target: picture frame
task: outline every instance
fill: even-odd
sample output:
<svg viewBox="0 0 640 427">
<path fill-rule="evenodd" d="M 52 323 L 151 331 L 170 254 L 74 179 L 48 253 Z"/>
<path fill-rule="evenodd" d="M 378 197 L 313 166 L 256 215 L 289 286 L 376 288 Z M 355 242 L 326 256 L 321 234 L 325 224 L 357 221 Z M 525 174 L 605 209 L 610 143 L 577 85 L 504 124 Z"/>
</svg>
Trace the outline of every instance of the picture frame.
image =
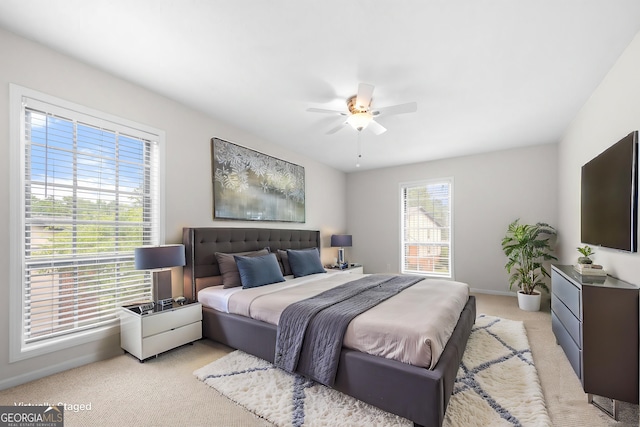
<svg viewBox="0 0 640 427">
<path fill-rule="evenodd" d="M 252 221 L 296 222 L 305 223 L 305 171 L 303 167 L 215 137 L 211 141 L 211 149 L 213 192 L 213 219 Z"/>
</svg>

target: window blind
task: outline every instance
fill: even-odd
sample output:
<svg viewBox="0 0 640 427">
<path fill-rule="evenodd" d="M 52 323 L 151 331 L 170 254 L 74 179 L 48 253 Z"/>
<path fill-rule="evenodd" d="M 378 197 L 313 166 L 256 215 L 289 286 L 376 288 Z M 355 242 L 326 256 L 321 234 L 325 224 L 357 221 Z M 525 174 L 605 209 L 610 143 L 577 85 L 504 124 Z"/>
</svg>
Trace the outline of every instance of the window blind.
<svg viewBox="0 0 640 427">
<path fill-rule="evenodd" d="M 402 223 L 401 262 L 402 273 L 409 274 L 422 274 L 446 277 L 452 277 L 452 246 L 451 242 L 452 230 L 451 226 L 452 206 L 452 180 L 437 180 L 401 185 L 401 218 Z"/>
<path fill-rule="evenodd" d="M 114 122 L 37 100 L 24 98 L 24 215 L 23 344 L 40 342 L 102 326 L 117 321 L 117 308 L 127 303 L 150 299 L 151 277 L 147 272 L 134 270 L 134 247 L 159 244 L 159 141 L 149 133 Z"/>
</svg>

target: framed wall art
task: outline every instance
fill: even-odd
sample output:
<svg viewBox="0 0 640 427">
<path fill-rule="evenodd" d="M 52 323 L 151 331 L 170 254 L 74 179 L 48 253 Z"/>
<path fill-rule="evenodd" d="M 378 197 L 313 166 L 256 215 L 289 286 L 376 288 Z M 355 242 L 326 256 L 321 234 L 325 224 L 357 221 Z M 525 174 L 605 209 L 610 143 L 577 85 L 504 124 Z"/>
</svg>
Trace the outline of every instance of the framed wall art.
<svg viewBox="0 0 640 427">
<path fill-rule="evenodd" d="M 305 222 L 305 172 L 304 167 L 290 163 L 218 138 L 212 138 L 211 143 L 213 190 L 214 205 L 213 210 L 214 219 L 260 221 Z"/>
</svg>

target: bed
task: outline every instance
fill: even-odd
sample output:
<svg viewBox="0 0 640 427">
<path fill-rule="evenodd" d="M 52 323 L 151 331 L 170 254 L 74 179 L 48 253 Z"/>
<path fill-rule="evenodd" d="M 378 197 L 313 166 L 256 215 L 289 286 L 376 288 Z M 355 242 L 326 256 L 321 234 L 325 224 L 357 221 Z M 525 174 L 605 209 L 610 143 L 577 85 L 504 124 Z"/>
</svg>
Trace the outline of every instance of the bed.
<svg viewBox="0 0 640 427">
<path fill-rule="evenodd" d="M 346 394 L 412 421 L 415 426 L 441 426 L 454 385 L 455 378 L 476 316 L 474 296 L 469 296 L 461 311 L 452 333 L 432 369 L 421 367 L 343 347 L 340 352 L 338 368 L 333 388 Z M 190 299 L 197 299 L 198 293 L 205 288 L 222 285 L 221 273 L 215 256 L 215 252 L 232 253 L 255 251 L 268 247 L 272 251 L 294 249 L 320 248 L 320 231 L 310 230 L 266 229 L 244 228 L 205 228 L 183 228 L 183 241 L 186 251 L 187 264 L 184 269 L 184 296 Z M 203 305 L 203 336 L 231 347 L 254 355 L 273 363 L 275 354 L 277 330 L 275 325 L 239 315 L 218 310 Z"/>
</svg>

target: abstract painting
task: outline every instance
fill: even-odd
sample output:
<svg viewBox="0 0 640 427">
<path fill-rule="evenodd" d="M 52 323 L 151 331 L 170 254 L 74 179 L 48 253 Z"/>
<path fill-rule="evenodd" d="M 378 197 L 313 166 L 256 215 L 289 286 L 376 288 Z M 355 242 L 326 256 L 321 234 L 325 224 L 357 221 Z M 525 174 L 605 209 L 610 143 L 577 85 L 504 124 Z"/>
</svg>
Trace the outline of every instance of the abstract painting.
<svg viewBox="0 0 640 427">
<path fill-rule="evenodd" d="M 214 210 L 214 219 L 260 221 L 305 222 L 305 174 L 304 167 L 287 162 L 218 138 L 211 138 Z"/>
</svg>

